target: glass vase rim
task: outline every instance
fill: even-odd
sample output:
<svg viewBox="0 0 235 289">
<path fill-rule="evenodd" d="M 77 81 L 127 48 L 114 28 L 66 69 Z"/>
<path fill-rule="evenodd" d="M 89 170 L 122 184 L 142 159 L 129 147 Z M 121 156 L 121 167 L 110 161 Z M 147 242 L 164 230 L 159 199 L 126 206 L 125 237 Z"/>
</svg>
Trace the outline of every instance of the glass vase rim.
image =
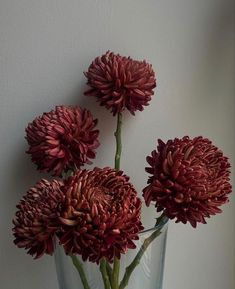
<svg viewBox="0 0 235 289">
<path fill-rule="evenodd" d="M 169 220 L 168 218 L 164 218 L 159 224 L 154 226 L 148 227 L 141 231 L 140 231 L 139 235 L 143 235 L 144 234 L 155 230 L 160 229 L 166 226 L 167 225 L 168 225 Z"/>
</svg>

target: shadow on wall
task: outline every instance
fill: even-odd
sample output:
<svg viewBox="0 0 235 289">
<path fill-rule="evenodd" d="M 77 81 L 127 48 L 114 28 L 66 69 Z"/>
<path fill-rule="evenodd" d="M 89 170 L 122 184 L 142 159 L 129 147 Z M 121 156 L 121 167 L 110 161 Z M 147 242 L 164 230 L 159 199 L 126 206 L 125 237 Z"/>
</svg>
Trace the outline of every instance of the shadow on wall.
<svg viewBox="0 0 235 289">
<path fill-rule="evenodd" d="M 210 22 L 209 33 L 204 34 L 207 36 L 204 43 L 205 49 L 204 57 L 198 62 L 198 68 L 194 70 L 197 71 L 196 80 L 194 79 L 195 84 L 198 85 L 200 82 L 200 87 L 210 87 L 212 93 L 202 94 L 204 93 L 199 93 L 198 97 L 203 97 L 202 101 L 207 104 L 211 106 L 211 101 L 215 101 L 213 93 L 213 90 L 218 91 L 218 89 L 222 90 L 221 93 L 223 93 L 223 86 L 221 86 L 222 80 L 221 81 L 221 76 L 225 78 L 223 81 L 226 83 L 227 76 L 231 77 L 231 75 L 228 75 L 228 69 L 232 68 L 234 72 L 234 63 L 231 63 L 231 54 L 234 55 L 234 41 L 229 47 L 227 39 L 231 39 L 231 33 L 233 36 L 234 24 L 233 26 L 234 18 L 234 10 L 227 5 L 223 5 L 223 3 L 221 0 L 221 7 L 215 11 L 215 8 L 208 17 L 210 18 Z M 219 69 L 220 73 L 217 73 Z M 199 99 L 198 103 L 201 101 Z"/>
</svg>

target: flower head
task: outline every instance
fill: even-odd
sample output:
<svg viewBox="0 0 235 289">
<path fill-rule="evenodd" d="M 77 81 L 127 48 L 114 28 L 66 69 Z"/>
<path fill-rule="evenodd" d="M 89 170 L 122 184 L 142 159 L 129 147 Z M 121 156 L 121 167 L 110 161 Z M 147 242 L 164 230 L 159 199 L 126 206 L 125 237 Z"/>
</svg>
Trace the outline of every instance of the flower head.
<svg viewBox="0 0 235 289">
<path fill-rule="evenodd" d="M 110 168 L 99 169 L 99 167 L 92 170 L 81 170 L 71 177 L 65 182 L 66 208 L 61 215 L 60 219 L 63 225 L 59 236 L 60 242 L 64 247 L 66 254 L 80 254 L 83 259 L 98 263 L 102 257 L 106 257 L 111 263 L 115 255 L 120 259 L 120 254 L 125 253 L 128 248 L 135 248 L 133 240 L 137 240 L 139 231 L 143 229 L 140 220 L 141 203 L 134 188 L 128 181 L 128 177 L 121 172 Z"/>
<path fill-rule="evenodd" d="M 94 120 L 91 114 L 88 110 L 79 107 L 65 106 L 57 106 L 55 109 L 36 118 L 26 129 L 26 138 L 29 144 L 29 149 L 27 153 L 31 154 L 32 161 L 37 165 L 39 170 L 46 172 L 51 172 L 55 175 L 60 176 L 62 172 L 74 167 L 75 164 L 78 168 L 87 163 L 91 163 L 89 159 L 93 159 L 95 156 L 95 149 L 98 147 L 99 143 L 97 139 L 99 131 L 94 129 L 98 120 Z"/>
<path fill-rule="evenodd" d="M 44 179 L 43 179 L 30 189 L 17 206 L 18 210 L 15 218 L 13 221 L 14 226 L 13 230 L 15 238 L 14 243 L 20 248 L 25 248 L 29 254 L 37 258 L 41 257 L 44 253 L 52 255 L 54 251 L 54 238 L 57 231 L 60 226 L 58 216 L 61 204 L 63 203 L 64 195 L 61 190 L 63 183 L 56 180 L 50 182 Z"/>
<path fill-rule="evenodd" d="M 147 159 L 150 166 L 145 170 L 152 175 L 148 181 L 148 186 L 143 190 L 143 194 L 146 204 L 149 205 L 153 200 L 158 211 L 164 211 L 165 215 L 171 219 L 176 218 L 176 222 L 181 222 L 185 223 L 188 221 L 195 228 L 198 222 L 206 223 L 205 218 L 221 212 L 220 206 L 228 201 L 228 195 L 231 191 L 231 186 L 229 182 L 229 169 L 230 165 L 227 159 L 220 150 L 216 147 L 207 138 L 197 137 L 191 140 L 188 136 L 181 139 L 170 140 L 165 143 L 158 139 L 158 146 Z"/>
<path fill-rule="evenodd" d="M 126 107 L 133 115 L 136 110 L 142 111 L 144 106 L 148 105 L 154 92 L 152 91 L 156 86 L 156 81 L 155 74 L 152 68 L 152 66 L 145 61 L 140 61 L 134 60 L 129 57 L 120 56 L 120 55 L 109 51 L 100 57 L 95 58 L 89 67 L 87 72 L 84 73 L 87 78 L 87 84 L 92 88 L 84 93 L 88 95 L 96 96 L 99 103 L 112 111 L 113 115 L 124 110 Z"/>
</svg>

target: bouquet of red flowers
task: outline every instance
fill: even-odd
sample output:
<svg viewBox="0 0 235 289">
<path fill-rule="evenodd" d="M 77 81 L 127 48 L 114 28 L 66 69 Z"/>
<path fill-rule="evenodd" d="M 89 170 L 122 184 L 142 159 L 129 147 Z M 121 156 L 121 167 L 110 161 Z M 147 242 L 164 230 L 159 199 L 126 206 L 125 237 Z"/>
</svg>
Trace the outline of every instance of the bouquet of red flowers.
<svg viewBox="0 0 235 289">
<path fill-rule="evenodd" d="M 99 145 L 97 121 L 87 109 L 77 106 L 58 106 L 53 110 L 34 119 L 26 128 L 26 136 L 29 146 L 27 152 L 40 171 L 50 173 L 57 178 L 50 180 L 42 179 L 34 187 L 30 188 L 17 206 L 17 211 L 13 222 L 14 242 L 20 248 L 25 248 L 29 254 L 37 258 L 45 254 L 53 255 L 56 238 L 77 269 L 85 289 L 89 289 L 90 286 L 78 255 L 85 261 L 99 264 L 105 289 L 122 289 L 127 287 L 132 274 L 149 245 L 160 235 L 163 225 L 170 219 L 175 219 L 176 222 L 189 223 L 194 227 L 199 223 L 206 223 L 206 218 L 221 212 L 220 206 L 228 201 L 228 196 L 231 192 L 229 164 L 228 159 L 210 140 L 201 136 L 191 138 L 187 136 L 166 141 L 158 140 L 157 146 L 147 158 L 148 166 L 145 171 L 150 175 L 143 190 L 143 200 L 148 207 L 152 202 L 160 214 L 156 214 L 156 224 L 153 233 L 145 240 L 120 281 L 119 274 L 121 257 L 129 250 L 136 247 L 135 242 L 144 228 L 141 221 L 141 207 L 143 203 L 130 179 L 120 168 L 122 144 L 121 140 L 122 114 L 127 109 L 133 116 L 137 110 L 142 111 L 149 103 L 156 87 L 156 78 L 152 65 L 144 61 L 138 61 L 108 51 L 100 57 L 95 58 L 85 73 L 89 90 L 84 93 L 88 96 L 95 96 L 100 105 L 106 107 L 117 118 L 116 139 L 116 150 L 114 168 L 107 167 L 103 168 L 82 169 L 82 165 L 89 164 L 96 155 L 96 149 Z"/>
</svg>

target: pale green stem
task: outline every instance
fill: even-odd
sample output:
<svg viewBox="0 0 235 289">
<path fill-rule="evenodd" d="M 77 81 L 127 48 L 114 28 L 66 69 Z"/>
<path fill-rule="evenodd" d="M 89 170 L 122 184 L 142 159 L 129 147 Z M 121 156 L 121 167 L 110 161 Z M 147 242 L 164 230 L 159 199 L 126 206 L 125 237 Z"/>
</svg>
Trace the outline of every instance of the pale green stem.
<svg viewBox="0 0 235 289">
<path fill-rule="evenodd" d="M 116 130 L 114 134 L 116 139 L 116 147 L 115 162 L 114 166 L 116 170 L 120 170 L 120 161 L 122 149 L 121 136 L 122 120 L 122 114 L 120 113 L 118 113 L 117 120 L 117 125 Z"/>
<path fill-rule="evenodd" d="M 119 287 L 119 277 L 120 265 L 120 261 L 116 256 L 114 259 L 113 269 L 112 278 L 112 289 L 118 289 Z"/>
<path fill-rule="evenodd" d="M 118 113 L 117 120 L 117 125 L 115 133 L 116 143 L 115 165 L 115 169 L 118 170 L 120 170 L 120 161 L 122 149 L 121 136 L 122 118 L 122 114 L 120 113 Z M 118 289 L 119 279 L 120 264 L 120 260 L 116 257 L 114 257 L 114 262 L 113 266 L 112 279 L 111 277 L 112 283 L 112 289 Z"/>
<path fill-rule="evenodd" d="M 104 259 L 106 258 L 102 258 L 100 262 L 100 270 L 102 275 L 104 286 L 105 289 L 110 289 L 110 285 L 109 276 L 108 276 L 106 264 L 108 262 Z"/>
<path fill-rule="evenodd" d="M 84 289 L 91 289 L 88 283 L 85 272 L 83 268 L 83 266 L 81 262 L 79 260 L 75 255 L 71 255 L 71 257 L 72 261 L 78 272 L 80 276 Z"/>
<path fill-rule="evenodd" d="M 106 268 L 109 279 L 110 285 L 111 285 L 111 289 L 113 289 L 112 282 L 112 271 L 113 273 L 112 268 L 108 262 L 106 260 Z"/>
</svg>

